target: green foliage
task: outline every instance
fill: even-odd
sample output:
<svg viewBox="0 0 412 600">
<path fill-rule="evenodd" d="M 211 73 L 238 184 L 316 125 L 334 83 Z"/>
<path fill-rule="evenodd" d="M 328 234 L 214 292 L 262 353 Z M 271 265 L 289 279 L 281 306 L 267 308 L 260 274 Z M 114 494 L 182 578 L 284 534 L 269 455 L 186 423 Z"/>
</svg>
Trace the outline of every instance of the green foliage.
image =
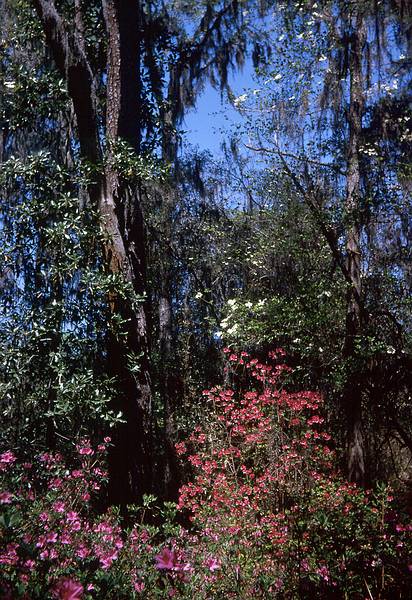
<svg viewBox="0 0 412 600">
<path fill-rule="evenodd" d="M 9 201 L 2 206 L 1 257 L 3 280 L 1 345 L 3 358 L 1 381 L 3 418 L 5 425 L 2 433 L 6 439 L 18 439 L 22 443 L 45 443 L 45 437 L 63 436 L 70 439 L 82 430 L 92 431 L 98 424 L 113 423 L 118 419 L 108 407 L 113 384 L 103 372 L 104 346 L 108 318 L 106 306 L 107 291 L 114 285 L 105 274 L 100 256 L 103 240 L 97 216 L 89 206 L 80 207 L 78 198 L 72 192 L 74 180 L 81 187 L 81 176 L 55 163 L 48 153 L 40 153 L 25 160 L 11 159 L 4 163 L 0 184 Z"/>
<path fill-rule="evenodd" d="M 128 144 L 121 139 L 109 145 L 108 151 L 112 165 L 130 185 L 135 185 L 144 180 L 148 186 L 151 183 L 161 184 L 167 177 L 170 167 L 159 160 L 152 154 L 141 154 L 137 155 L 133 149 Z"/>
</svg>

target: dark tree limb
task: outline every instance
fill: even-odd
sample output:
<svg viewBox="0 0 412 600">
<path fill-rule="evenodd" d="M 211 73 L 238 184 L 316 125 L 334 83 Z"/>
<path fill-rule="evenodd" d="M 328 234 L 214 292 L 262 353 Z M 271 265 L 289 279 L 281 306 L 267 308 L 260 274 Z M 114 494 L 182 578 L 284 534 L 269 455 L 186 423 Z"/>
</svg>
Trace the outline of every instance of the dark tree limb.
<svg viewBox="0 0 412 600">
<path fill-rule="evenodd" d="M 80 148 L 83 157 L 93 165 L 98 164 L 102 158 L 98 134 L 97 104 L 94 77 L 84 50 L 84 40 L 79 30 L 69 31 L 66 27 L 52 0 L 31 0 L 43 25 L 47 43 L 52 52 L 53 58 L 62 77 L 66 80 L 69 94 L 72 100 L 78 128 Z"/>
</svg>

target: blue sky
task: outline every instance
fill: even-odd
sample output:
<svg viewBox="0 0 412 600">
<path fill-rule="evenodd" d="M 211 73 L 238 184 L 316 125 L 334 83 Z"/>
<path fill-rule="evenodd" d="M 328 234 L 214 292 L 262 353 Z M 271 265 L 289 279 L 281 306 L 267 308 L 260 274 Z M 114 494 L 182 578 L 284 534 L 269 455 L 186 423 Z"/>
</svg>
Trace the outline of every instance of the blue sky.
<svg viewBox="0 0 412 600">
<path fill-rule="evenodd" d="M 185 141 L 204 150 L 209 149 L 214 155 L 219 154 L 221 144 L 230 128 L 242 122 L 242 118 L 237 111 L 233 108 L 225 97 L 222 98 L 218 90 L 213 89 L 208 83 L 198 100 L 196 107 L 186 115 L 182 128 L 185 132 L 184 137 Z M 253 87 L 253 67 L 249 61 L 242 71 L 235 72 L 229 78 L 229 83 L 234 95 L 238 96 Z"/>
</svg>

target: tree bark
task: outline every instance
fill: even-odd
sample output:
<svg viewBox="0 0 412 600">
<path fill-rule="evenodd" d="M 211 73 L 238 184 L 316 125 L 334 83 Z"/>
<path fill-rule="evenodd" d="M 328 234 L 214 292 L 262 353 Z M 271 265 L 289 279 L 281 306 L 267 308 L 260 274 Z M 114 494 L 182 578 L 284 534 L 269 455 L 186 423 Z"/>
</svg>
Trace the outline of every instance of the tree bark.
<svg viewBox="0 0 412 600">
<path fill-rule="evenodd" d="M 179 485 L 179 481 L 174 443 L 175 434 L 174 421 L 173 417 L 175 406 L 174 382 L 176 377 L 173 367 L 172 332 L 173 323 L 171 279 L 171 262 L 167 252 L 161 259 L 160 272 L 159 309 L 159 349 L 160 359 L 159 382 L 160 393 L 163 403 L 163 414 L 164 422 L 163 429 L 164 451 L 164 464 L 162 470 L 162 494 L 165 498 L 172 499 L 176 498 Z"/>
<path fill-rule="evenodd" d="M 364 99 L 362 65 L 362 52 L 366 39 L 366 31 L 362 12 L 358 10 L 352 24 L 349 53 L 349 68 L 350 84 L 348 118 L 349 136 L 347 159 L 347 177 L 345 209 L 348 221 L 346 244 L 346 267 L 352 284 L 348 287 L 344 351 L 344 357 L 348 366 L 347 380 L 343 393 L 343 402 L 347 423 L 347 466 L 349 479 L 362 485 L 365 483 L 365 444 L 362 423 L 362 387 L 357 363 L 356 339 L 362 333 L 361 280 L 361 266 L 360 179 L 359 145 L 362 127 L 362 118 L 364 107 Z"/>
</svg>

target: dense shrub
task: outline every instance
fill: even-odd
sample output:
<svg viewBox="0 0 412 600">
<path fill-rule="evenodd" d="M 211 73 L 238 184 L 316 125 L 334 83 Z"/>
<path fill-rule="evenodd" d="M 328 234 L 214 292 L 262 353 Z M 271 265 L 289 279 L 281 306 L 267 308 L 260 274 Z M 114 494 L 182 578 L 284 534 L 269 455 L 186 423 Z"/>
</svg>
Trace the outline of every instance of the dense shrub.
<svg viewBox="0 0 412 600">
<path fill-rule="evenodd" d="M 323 430 L 322 399 L 312 392 L 291 393 L 282 388 L 281 379 L 286 367 L 280 363 L 283 353 L 279 350 L 271 354 L 272 365 L 261 364 L 244 353 L 238 356 L 229 352 L 225 387 L 204 391 L 206 417 L 186 441 L 177 444 L 177 452 L 191 467 L 192 475 L 180 491 L 178 509 L 189 517 L 193 527 L 185 529 L 175 523 L 175 507 L 167 503 L 161 510 L 163 525 L 147 525 L 146 511 L 153 511 L 154 498 L 147 498 L 143 508 L 130 508 L 135 520 L 131 528 L 122 527 L 118 511 L 113 508 L 99 515 L 94 502 L 106 477 L 104 463 L 108 439 L 94 449 L 87 439 L 77 445 L 78 464 L 68 466 L 58 454 L 44 454 L 28 462 L 19 461 L 10 449 L 0 456 L 0 467 L 4 481 L 0 497 L 2 597 L 79 599 L 96 598 L 317 598 L 407 598 L 412 566 L 411 524 L 397 512 L 392 492 L 383 485 L 369 492 L 346 482 L 337 471 L 332 438 Z"/>
</svg>

